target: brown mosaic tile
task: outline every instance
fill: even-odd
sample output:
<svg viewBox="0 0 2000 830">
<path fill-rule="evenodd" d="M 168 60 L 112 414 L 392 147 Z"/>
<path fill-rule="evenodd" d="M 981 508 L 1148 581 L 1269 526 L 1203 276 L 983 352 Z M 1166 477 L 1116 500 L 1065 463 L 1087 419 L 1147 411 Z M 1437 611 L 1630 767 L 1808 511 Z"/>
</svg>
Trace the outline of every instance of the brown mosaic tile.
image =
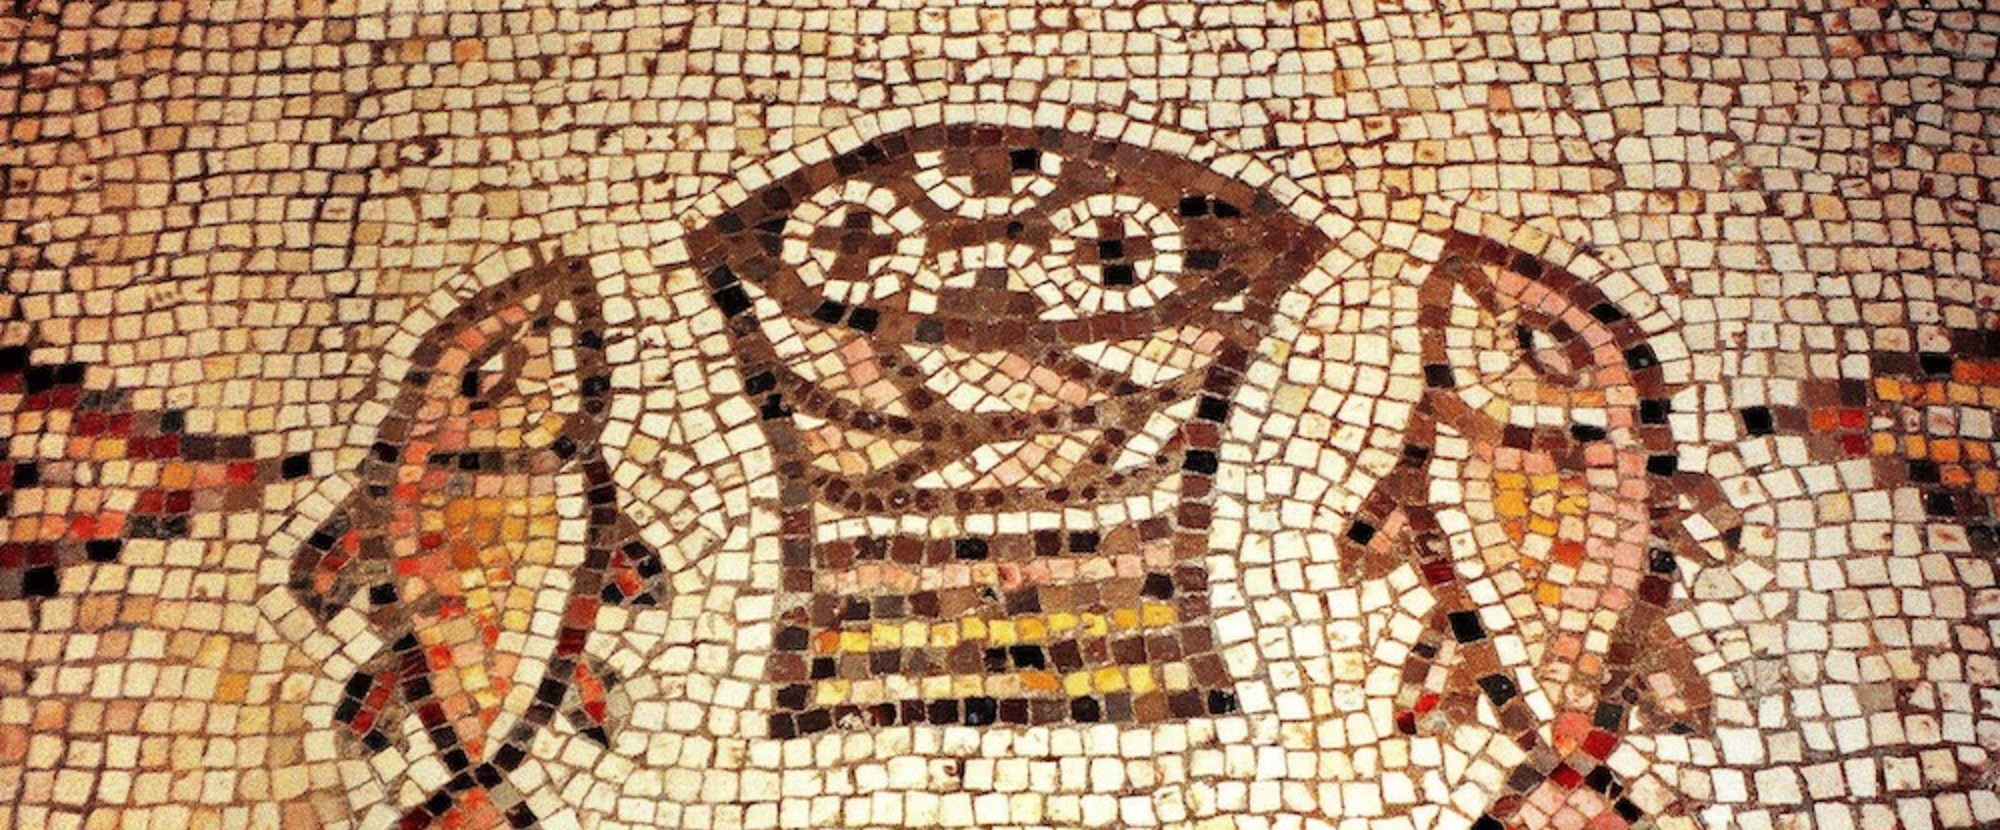
<svg viewBox="0 0 2000 830">
<path fill-rule="evenodd" d="M 1975 4 L 1521 4 L 995 0 L 884 2 L 133 3 L 0 6 L 0 826 L 44 828 L 546 828 L 1099 827 L 1554 830 L 1999 827 L 2000 284 L 1995 11 Z"/>
</svg>

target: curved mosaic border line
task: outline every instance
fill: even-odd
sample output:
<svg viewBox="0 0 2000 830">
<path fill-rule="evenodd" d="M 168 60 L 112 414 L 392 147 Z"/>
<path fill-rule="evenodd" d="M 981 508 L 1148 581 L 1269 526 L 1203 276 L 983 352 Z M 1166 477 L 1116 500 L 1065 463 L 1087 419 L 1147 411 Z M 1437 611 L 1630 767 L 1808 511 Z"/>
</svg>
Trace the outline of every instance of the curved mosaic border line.
<svg viewBox="0 0 2000 830">
<path fill-rule="evenodd" d="M 1174 146 L 1186 141 L 1189 159 L 1227 170 L 1254 185 L 1261 180 L 1275 192 L 1291 191 L 1293 212 L 1312 210 L 1315 225 L 1330 233 L 1339 232 L 1349 258 L 1381 240 L 1419 255 L 1442 246 L 1432 224 L 1439 217 L 1449 217 L 1449 225 L 1485 239 L 1505 239 L 1525 250 L 1542 250 L 1544 257 L 1568 260 L 1573 271 L 1608 275 L 1614 284 L 1625 279 L 1551 236 L 1492 218 L 1470 208 L 1431 202 L 1429 217 L 1416 226 L 1393 220 L 1355 223 L 1339 218 L 1319 201 L 1246 154 L 1226 154 L 1181 135 L 1116 117 L 1075 116 L 1059 108 L 965 107 L 959 123 L 987 123 L 982 117 L 999 114 L 1009 123 L 1056 123 L 1072 128 L 1074 117 L 1100 135 L 1123 136 L 1127 128 L 1142 136 L 1165 135 Z M 520 268 L 559 249 L 576 256 L 591 256 L 593 277 L 603 289 L 615 289 L 630 279 L 626 266 L 635 255 L 651 260 L 652 268 L 674 261 L 673 251 L 681 232 L 676 222 L 653 223 L 645 234 L 651 254 L 639 254 L 620 245 L 633 234 L 578 231 L 560 240 L 487 257 L 455 285 L 434 293 L 421 313 L 412 317 L 385 351 L 380 366 L 384 389 L 395 384 L 385 379 L 409 371 L 405 353 L 456 304 L 477 293 L 476 287 L 504 280 Z M 357 664 L 382 646 L 352 622 L 331 624 L 329 631 L 342 631 L 345 641 L 301 626 L 298 607 L 280 590 L 269 592 L 259 606 L 277 628 L 335 674 L 340 666 Z M 867 126 L 902 120 L 917 124 L 923 116 L 871 114 L 842 130 L 740 171 L 739 180 L 704 197 L 692 213 L 724 204 L 733 190 L 746 197 L 751 183 L 780 176 L 789 164 L 866 142 Z M 274 552 L 299 544 L 354 485 L 338 472 L 317 487 L 272 542 Z M 354 456 L 380 422 L 384 411 L 379 400 L 365 407 L 350 429 L 345 456 Z M 606 290 L 606 317 L 631 313 L 615 290 Z M 265 562 L 263 585 L 275 588 L 271 562 L 289 560 L 288 554 Z M 942 106 L 927 109 L 935 123 L 955 123 Z M 1678 341 L 1669 330 L 1646 333 L 1647 341 Z M 1685 354 L 1685 349 L 1662 348 L 1663 360 Z M 1647 293 L 1635 279 L 1629 285 L 1628 296 Z M 1638 314 L 1640 321 L 1660 319 L 1656 309 Z M 614 480 L 625 466 L 613 459 Z"/>
</svg>

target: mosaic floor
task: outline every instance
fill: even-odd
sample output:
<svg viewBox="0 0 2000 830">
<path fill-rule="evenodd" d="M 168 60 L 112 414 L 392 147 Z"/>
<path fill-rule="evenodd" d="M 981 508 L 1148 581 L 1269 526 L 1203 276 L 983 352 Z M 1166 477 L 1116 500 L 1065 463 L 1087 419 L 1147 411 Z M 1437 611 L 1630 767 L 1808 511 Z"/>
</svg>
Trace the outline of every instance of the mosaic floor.
<svg viewBox="0 0 2000 830">
<path fill-rule="evenodd" d="M 634 0 L 456 0 L 452 3 L 13 1 L 0 19 L 0 826 L 28 828 L 1337 828 L 1349 830 L 2000 828 L 2000 436 L 2000 11 L 1978 4 L 1346 0 L 641 3 Z"/>
</svg>

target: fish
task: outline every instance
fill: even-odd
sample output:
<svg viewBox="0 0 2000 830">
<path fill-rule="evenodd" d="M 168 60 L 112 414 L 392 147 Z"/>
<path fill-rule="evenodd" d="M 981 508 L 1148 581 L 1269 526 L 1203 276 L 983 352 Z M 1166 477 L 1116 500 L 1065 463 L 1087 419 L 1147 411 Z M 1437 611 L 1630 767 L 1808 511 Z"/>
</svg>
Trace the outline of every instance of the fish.
<svg viewBox="0 0 2000 830">
<path fill-rule="evenodd" d="M 1527 754 L 1475 827 L 1554 827 L 1557 813 L 1578 812 L 1592 828 L 1629 828 L 1644 815 L 1606 761 L 1635 728 L 1699 735 L 1712 730 L 1713 699 L 1689 642 L 1668 625 L 1684 601 L 1674 592 L 1685 562 L 1714 563 L 1730 554 L 1742 522 L 1711 477 L 1679 469 L 1669 418 L 1671 390 L 1640 325 L 1598 289 L 1549 262 L 1467 235 L 1454 235 L 1419 291 L 1426 383 L 1399 461 L 1366 501 L 1342 541 L 1343 564 L 1353 578 L 1379 578 L 1400 566 L 1413 566 L 1436 602 L 1402 672 L 1396 721 L 1403 734 L 1439 734 L 1480 719 L 1482 709 Z"/>
<path fill-rule="evenodd" d="M 529 744 L 562 715 L 579 734 L 606 746 L 622 708 L 617 675 L 583 648 L 604 605 L 657 605 L 662 597 L 660 559 L 617 505 L 607 461 L 599 450 L 609 387 L 602 321 L 584 262 L 544 261 L 472 296 L 430 329 L 413 351 L 369 454 L 353 472 L 356 489 L 303 547 L 292 563 L 290 590 L 323 622 L 347 611 L 360 614 L 388 646 L 351 677 L 335 713 L 349 741 L 368 754 L 393 746 L 415 755 L 433 751 L 451 775 L 449 782 L 403 814 L 399 828 L 524 826 L 536 816 L 506 776 L 526 759 Z"/>
</svg>

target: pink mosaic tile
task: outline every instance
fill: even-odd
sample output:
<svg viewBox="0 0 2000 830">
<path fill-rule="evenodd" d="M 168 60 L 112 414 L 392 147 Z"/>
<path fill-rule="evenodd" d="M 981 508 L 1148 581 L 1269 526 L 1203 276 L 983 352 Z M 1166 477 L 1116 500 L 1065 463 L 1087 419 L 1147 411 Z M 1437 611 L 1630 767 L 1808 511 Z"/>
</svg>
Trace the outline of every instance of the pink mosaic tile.
<svg viewBox="0 0 2000 830">
<path fill-rule="evenodd" d="M 0 826 L 31 828 L 1336 828 L 1340 830 L 1859 829 L 2000 827 L 2000 464 L 1998 13 L 1975 4 L 1686 5 L 1276 2 L 770 2 L 14 3 L 0 21 L 0 794 Z"/>
</svg>

